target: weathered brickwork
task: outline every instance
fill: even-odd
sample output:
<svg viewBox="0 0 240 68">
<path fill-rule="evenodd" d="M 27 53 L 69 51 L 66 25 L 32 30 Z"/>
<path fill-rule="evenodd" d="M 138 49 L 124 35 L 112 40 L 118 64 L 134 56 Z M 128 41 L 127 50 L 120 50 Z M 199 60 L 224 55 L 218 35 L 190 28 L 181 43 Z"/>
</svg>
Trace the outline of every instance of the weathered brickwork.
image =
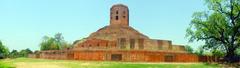
<svg viewBox="0 0 240 68">
<path fill-rule="evenodd" d="M 72 54 L 71 50 L 49 50 L 47 51 L 41 51 L 39 55 L 40 58 L 47 59 L 59 59 L 63 60 L 72 59 L 71 57 L 73 57 L 73 52 Z"/>
<path fill-rule="evenodd" d="M 152 51 L 134 50 L 129 51 L 127 50 L 76 50 L 72 52 L 68 51 L 67 50 L 65 54 L 64 52 L 60 50 L 59 51 L 53 50 L 55 51 L 47 51 L 41 52 L 40 57 L 40 58 L 47 59 L 59 59 L 66 60 L 64 59 L 75 60 L 82 60 L 99 61 L 120 61 L 137 62 L 199 62 L 199 57 L 193 54 L 189 54 L 184 52 L 179 52 L 161 51 Z M 33 58 L 35 57 L 30 57 Z"/>
<path fill-rule="evenodd" d="M 58 50 L 42 51 L 37 55 L 28 55 L 31 57 L 37 57 L 47 59 L 63 59 L 84 60 L 105 61 L 120 61 L 139 62 L 197 62 L 199 61 L 199 57 L 193 54 L 187 53 L 184 46 L 182 45 L 176 45 L 171 43 L 173 42 L 169 40 L 165 40 L 151 39 L 145 35 L 136 30 L 130 26 L 129 25 L 129 10 L 127 6 L 120 4 L 116 4 L 111 7 L 110 12 L 110 25 L 104 27 L 91 34 L 86 40 L 76 43 L 72 49 L 64 50 Z"/>
<path fill-rule="evenodd" d="M 76 44 L 74 48 L 75 50 L 82 49 L 115 49 L 116 47 L 116 42 L 115 41 L 111 41 L 98 39 L 90 39 L 92 40 L 87 40 L 81 43 L 78 43 L 77 46 Z"/>
<path fill-rule="evenodd" d="M 120 4 L 115 4 L 117 5 L 113 5 L 113 6 L 110 10 L 110 18 L 111 16 L 110 21 L 110 25 L 115 26 L 121 25 L 125 26 L 129 26 L 129 10 L 127 6 Z"/>
</svg>

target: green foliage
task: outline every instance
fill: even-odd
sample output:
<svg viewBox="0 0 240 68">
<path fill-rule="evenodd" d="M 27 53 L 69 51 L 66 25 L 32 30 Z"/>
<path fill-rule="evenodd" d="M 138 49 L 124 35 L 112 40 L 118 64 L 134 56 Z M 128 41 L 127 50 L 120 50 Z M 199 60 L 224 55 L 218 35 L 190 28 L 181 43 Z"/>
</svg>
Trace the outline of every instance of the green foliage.
<svg viewBox="0 0 240 68">
<path fill-rule="evenodd" d="M 1 41 L 0 42 L 0 60 L 2 58 L 6 58 L 8 56 L 9 52 L 8 48 L 3 45 Z"/>
<path fill-rule="evenodd" d="M 191 46 L 187 45 L 188 46 L 185 46 L 186 51 L 190 53 L 193 53 L 193 48 Z"/>
<path fill-rule="evenodd" d="M 195 55 L 196 54 L 199 56 L 204 56 L 204 50 L 202 46 L 198 47 L 199 48 L 195 51 Z"/>
<path fill-rule="evenodd" d="M 211 52 L 213 56 L 222 57 L 226 56 L 224 55 L 226 54 L 222 51 L 217 49 L 213 49 Z"/>
<path fill-rule="evenodd" d="M 33 52 L 28 48 L 26 49 L 24 49 L 19 52 L 19 57 L 28 57 L 28 54 L 32 54 Z"/>
<path fill-rule="evenodd" d="M 45 38 L 43 41 L 42 41 L 40 45 L 42 47 L 39 49 L 44 50 L 59 50 L 60 48 L 58 44 L 57 46 L 55 39 L 50 37 Z"/>
<path fill-rule="evenodd" d="M 19 54 L 17 50 L 12 50 L 9 55 L 10 58 L 15 58 L 19 57 Z"/>
<path fill-rule="evenodd" d="M 56 33 L 54 37 L 51 37 L 45 36 L 44 35 L 43 40 L 40 44 L 40 50 L 57 50 L 69 48 L 71 45 L 67 43 L 64 39 L 64 38 L 61 33 L 57 33 L 57 35 Z"/>
<path fill-rule="evenodd" d="M 235 52 L 239 57 L 240 55 L 240 48 L 238 48 Z"/>
<path fill-rule="evenodd" d="M 190 24 L 190 26 L 187 30 L 186 38 L 187 37 L 188 37 L 190 42 L 197 41 L 204 41 L 205 43 L 204 48 L 212 50 L 215 49 L 220 49 L 223 53 L 227 53 L 226 56 L 228 59 L 232 59 L 236 55 L 235 50 L 240 47 L 240 31 L 239 33 L 240 25 L 240 0 L 205 0 L 208 7 L 210 11 L 206 12 L 197 12 L 193 14 L 193 18 Z M 231 63 L 231 60 L 227 60 L 230 61 Z"/>
<path fill-rule="evenodd" d="M 28 54 L 32 54 L 33 52 L 28 48 L 26 49 L 20 50 L 19 52 L 16 50 L 12 50 L 12 52 L 10 52 L 9 57 L 12 58 L 24 57 L 28 57 Z"/>
</svg>

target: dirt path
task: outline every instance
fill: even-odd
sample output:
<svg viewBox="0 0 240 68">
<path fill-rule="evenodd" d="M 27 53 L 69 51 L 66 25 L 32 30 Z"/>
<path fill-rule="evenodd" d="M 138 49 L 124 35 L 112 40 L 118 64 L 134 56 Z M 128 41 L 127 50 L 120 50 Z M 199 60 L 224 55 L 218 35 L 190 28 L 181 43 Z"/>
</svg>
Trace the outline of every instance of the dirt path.
<svg viewBox="0 0 240 68">
<path fill-rule="evenodd" d="M 30 63 L 22 62 L 18 62 L 20 63 L 16 63 L 16 68 L 66 68 L 62 66 L 57 64 L 58 63 L 54 63 L 42 62 L 38 62 Z"/>
</svg>

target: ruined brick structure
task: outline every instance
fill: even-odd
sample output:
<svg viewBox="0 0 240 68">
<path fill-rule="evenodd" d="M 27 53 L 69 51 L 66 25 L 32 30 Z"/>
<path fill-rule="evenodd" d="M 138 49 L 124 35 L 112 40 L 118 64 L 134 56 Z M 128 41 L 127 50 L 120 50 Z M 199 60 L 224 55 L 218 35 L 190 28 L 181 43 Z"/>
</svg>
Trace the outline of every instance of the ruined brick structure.
<svg viewBox="0 0 240 68">
<path fill-rule="evenodd" d="M 82 60 L 86 60 L 117 61 L 130 61 L 135 62 L 133 61 L 154 62 L 198 62 L 198 56 L 186 52 L 185 47 L 181 45 L 177 45 L 173 44 L 170 40 L 165 40 L 151 39 L 145 35 L 139 32 L 130 26 L 129 25 L 129 10 L 127 6 L 122 4 L 116 4 L 111 7 L 110 12 L 110 25 L 104 27 L 93 33 L 83 41 L 76 43 L 73 48 L 69 50 L 51 51 L 42 51 L 40 55 L 40 58 L 54 59 L 67 59 Z"/>
</svg>

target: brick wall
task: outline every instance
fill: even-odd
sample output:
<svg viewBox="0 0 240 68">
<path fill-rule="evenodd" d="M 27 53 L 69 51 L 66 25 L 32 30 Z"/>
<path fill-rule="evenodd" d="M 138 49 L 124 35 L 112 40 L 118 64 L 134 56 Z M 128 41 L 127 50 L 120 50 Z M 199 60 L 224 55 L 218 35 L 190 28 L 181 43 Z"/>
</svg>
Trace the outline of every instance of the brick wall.
<svg viewBox="0 0 240 68">
<path fill-rule="evenodd" d="M 92 39 L 88 40 L 84 41 L 86 42 L 78 43 L 75 47 L 75 49 L 107 49 L 116 48 L 116 42 L 112 41 L 103 40 L 97 39 Z"/>
<path fill-rule="evenodd" d="M 117 60 L 120 61 L 137 62 L 221 62 L 220 57 L 208 56 L 198 56 L 194 54 L 190 54 L 185 52 L 164 51 L 153 51 L 135 50 L 74 50 L 76 51 L 68 50 L 51 50 L 47 51 L 40 51 L 39 53 L 35 54 L 29 54 L 28 57 L 31 58 L 51 59 L 71 60 L 78 60 L 95 61 L 113 61 L 112 59 L 112 55 L 121 55 L 121 60 Z"/>
<path fill-rule="evenodd" d="M 62 59 L 60 60 L 72 59 L 73 55 L 73 53 L 69 50 L 49 50 L 47 51 L 41 51 L 39 54 L 39 58 L 46 59 Z"/>
<path fill-rule="evenodd" d="M 90 60 L 103 61 L 103 60 L 107 61 L 111 61 L 112 59 L 112 55 L 116 55 L 117 54 L 121 55 L 121 60 L 119 61 L 128 61 L 135 62 L 139 61 L 146 62 L 167 62 L 167 59 L 170 54 L 170 61 L 168 61 L 169 62 L 198 62 L 198 56 L 195 56 L 197 55 L 182 52 L 181 54 L 181 52 L 177 53 L 175 52 L 159 51 L 147 51 L 133 50 L 129 51 L 119 50 L 83 50 L 81 51 L 74 51 L 74 59 L 77 60 Z"/>
</svg>

